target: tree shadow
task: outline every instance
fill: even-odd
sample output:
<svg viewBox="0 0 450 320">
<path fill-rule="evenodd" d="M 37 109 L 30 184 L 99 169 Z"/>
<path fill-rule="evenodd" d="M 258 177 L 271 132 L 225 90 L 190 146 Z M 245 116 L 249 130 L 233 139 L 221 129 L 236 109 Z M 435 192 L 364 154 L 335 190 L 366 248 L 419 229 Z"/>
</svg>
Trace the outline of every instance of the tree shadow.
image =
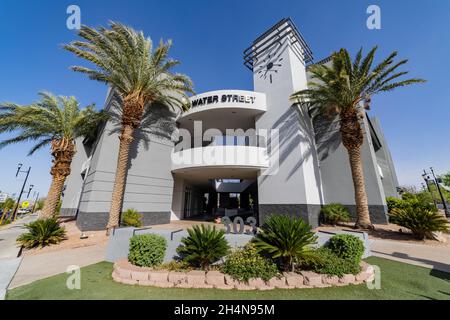
<svg viewBox="0 0 450 320">
<path fill-rule="evenodd" d="M 274 123 L 270 130 L 279 130 L 278 140 L 278 144 L 272 140 L 272 136 L 268 135 L 267 142 L 268 154 L 273 154 L 274 151 L 278 151 L 279 159 L 278 159 L 280 168 L 292 153 L 297 153 L 297 159 L 287 175 L 286 180 L 289 180 L 301 167 L 306 159 L 313 158 L 314 165 L 314 174 L 317 188 L 320 197 L 323 201 L 323 196 L 321 188 L 321 179 L 318 165 L 332 152 L 338 148 L 341 142 L 338 122 L 334 119 L 329 119 L 323 116 L 316 117 L 312 117 L 308 109 L 308 105 L 294 104 L 283 113 Z M 270 170 L 268 175 L 261 176 L 262 182 L 270 176 Z"/>
<path fill-rule="evenodd" d="M 394 252 L 390 254 L 378 251 L 372 250 L 372 252 L 390 256 L 402 259 L 407 260 L 419 262 L 432 266 L 432 269 L 430 271 L 430 275 L 443 280 L 450 281 L 450 273 L 446 270 L 450 270 L 450 265 L 440 262 L 411 256 L 407 254 L 400 252 Z"/>
<path fill-rule="evenodd" d="M 160 143 L 174 143 L 173 139 L 174 133 L 177 129 L 176 120 L 180 114 L 180 112 L 176 110 L 171 110 L 171 108 L 159 103 L 153 103 L 146 106 L 140 127 L 134 131 L 134 138 L 131 144 L 129 152 L 129 157 L 127 166 L 127 170 L 131 169 L 133 162 L 137 157 L 140 147 L 144 148 L 145 152 L 149 150 L 151 142 Z M 117 134 L 121 134 L 122 125 L 121 121 L 122 117 L 122 102 L 120 98 L 117 94 L 114 94 L 111 100 L 110 106 L 108 110 L 109 118 L 114 125 L 113 129 L 109 133 L 109 135 Z"/>
</svg>

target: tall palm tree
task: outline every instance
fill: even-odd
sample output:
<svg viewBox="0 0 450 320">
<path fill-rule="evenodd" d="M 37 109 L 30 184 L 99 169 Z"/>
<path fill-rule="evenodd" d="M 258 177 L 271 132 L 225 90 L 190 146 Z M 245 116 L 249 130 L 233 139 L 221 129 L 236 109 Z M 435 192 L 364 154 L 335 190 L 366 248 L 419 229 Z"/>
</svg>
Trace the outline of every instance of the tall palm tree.
<svg viewBox="0 0 450 320">
<path fill-rule="evenodd" d="M 379 93 L 391 91 L 396 88 L 426 81 L 421 79 L 410 79 L 398 81 L 399 77 L 406 75 L 407 71 L 397 71 L 398 67 L 406 64 L 408 60 L 402 60 L 398 62 L 394 62 L 397 52 L 391 53 L 387 58 L 377 65 L 373 66 L 374 56 L 378 47 L 374 47 L 364 58 L 361 48 L 352 62 L 347 49 L 342 49 L 331 56 L 331 67 L 325 64 L 313 65 L 309 68 L 312 75 L 312 81 L 308 84 L 309 88 L 295 93 L 291 97 L 291 101 L 307 104 L 310 108 L 313 116 L 320 116 L 331 115 L 339 119 L 342 142 L 348 152 L 354 187 L 357 215 L 356 228 L 373 228 L 370 219 L 361 156 L 361 149 L 363 142 L 363 132 L 360 122 L 365 114 L 363 105 L 369 103 L 372 96 Z"/>
<path fill-rule="evenodd" d="M 40 94 L 41 100 L 30 105 L 19 105 L 11 103 L 3 103 L 0 107 L 0 133 L 11 132 L 19 132 L 11 138 L 0 142 L 0 149 L 10 144 L 27 141 L 37 141 L 29 152 L 28 156 L 46 146 L 50 145 L 53 159 L 51 168 L 52 182 L 40 218 L 48 218 L 56 215 L 56 210 L 66 178 L 70 173 L 71 162 L 76 151 L 75 139 L 81 136 L 88 136 L 94 133 L 99 122 L 105 118 L 105 113 L 96 111 L 92 105 L 80 110 L 79 104 L 75 97 L 56 96 L 45 92 Z"/>
<path fill-rule="evenodd" d="M 130 146 L 136 129 L 140 127 L 142 119 L 146 109 L 157 103 L 173 108 L 186 106 L 186 93 L 193 93 L 192 84 L 189 78 L 183 74 L 173 73 L 172 69 L 180 63 L 167 57 L 172 44 L 170 40 L 165 43 L 161 41 L 157 47 L 153 49 L 152 40 L 144 36 L 143 32 L 138 32 L 131 28 L 115 22 L 110 22 L 110 30 L 102 27 L 95 29 L 83 25 L 78 34 L 86 41 L 76 41 L 64 46 L 65 49 L 94 64 L 94 69 L 75 65 L 72 70 L 87 74 L 89 78 L 108 84 L 118 94 L 122 101 L 121 108 L 121 128 L 118 158 L 107 231 L 118 226 L 122 205 Z"/>
</svg>

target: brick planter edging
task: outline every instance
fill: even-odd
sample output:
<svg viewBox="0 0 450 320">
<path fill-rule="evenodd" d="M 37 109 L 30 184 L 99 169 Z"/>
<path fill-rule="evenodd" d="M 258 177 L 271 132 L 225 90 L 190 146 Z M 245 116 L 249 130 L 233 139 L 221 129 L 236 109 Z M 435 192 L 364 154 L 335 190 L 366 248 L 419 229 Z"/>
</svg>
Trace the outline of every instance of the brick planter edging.
<svg viewBox="0 0 450 320">
<path fill-rule="evenodd" d="M 373 267 L 365 262 L 361 262 L 361 271 L 358 275 L 346 274 L 340 278 L 336 276 L 330 276 L 309 271 L 305 271 L 300 274 L 292 272 L 284 272 L 281 277 L 275 277 L 266 282 L 260 278 L 251 278 L 248 283 L 238 281 L 233 279 L 229 276 L 218 271 L 210 271 L 208 272 L 195 270 L 187 272 L 178 272 L 163 270 L 156 270 L 132 265 L 127 259 L 122 259 L 115 262 L 112 276 L 113 280 L 120 283 L 131 285 L 152 286 L 166 288 L 206 288 L 248 290 L 271 290 L 276 288 L 281 289 L 308 288 L 321 288 L 335 286 L 343 286 L 353 284 L 359 284 L 373 280 L 375 275 Z"/>
</svg>

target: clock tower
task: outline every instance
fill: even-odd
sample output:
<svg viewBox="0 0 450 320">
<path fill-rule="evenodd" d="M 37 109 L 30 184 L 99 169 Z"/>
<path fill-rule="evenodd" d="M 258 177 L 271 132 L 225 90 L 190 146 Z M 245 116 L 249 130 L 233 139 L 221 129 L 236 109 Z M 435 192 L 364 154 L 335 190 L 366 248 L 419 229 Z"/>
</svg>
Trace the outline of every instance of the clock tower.
<svg viewBox="0 0 450 320">
<path fill-rule="evenodd" d="M 269 214 L 284 214 L 300 217 L 313 225 L 317 225 L 320 209 L 323 202 L 321 182 L 315 143 L 315 137 L 311 119 L 306 109 L 292 103 L 289 99 L 290 95 L 297 91 L 307 88 L 306 65 L 313 59 L 311 50 L 291 20 L 283 19 L 255 40 L 249 48 L 244 51 L 244 64 L 253 72 L 254 86 L 255 91 L 265 93 L 267 101 L 267 111 L 258 117 L 255 125 L 257 130 L 262 129 L 268 130 L 267 149 L 270 160 L 270 167 L 258 177 L 258 184 L 259 216 L 261 225 Z"/>
</svg>

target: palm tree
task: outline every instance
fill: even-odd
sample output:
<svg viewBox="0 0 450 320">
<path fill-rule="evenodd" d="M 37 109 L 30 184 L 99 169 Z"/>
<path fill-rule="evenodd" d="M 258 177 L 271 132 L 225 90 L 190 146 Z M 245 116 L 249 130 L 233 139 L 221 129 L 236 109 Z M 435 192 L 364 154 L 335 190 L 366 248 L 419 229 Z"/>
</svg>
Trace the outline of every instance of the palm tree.
<svg viewBox="0 0 450 320">
<path fill-rule="evenodd" d="M 27 141 L 37 141 L 27 155 L 31 155 L 36 151 L 48 145 L 51 145 L 51 154 L 53 158 L 51 170 L 52 182 L 40 218 L 49 218 L 56 215 L 56 209 L 66 179 L 70 172 L 71 161 L 76 151 L 75 139 L 81 136 L 88 136 L 95 133 L 98 123 L 105 118 L 105 113 L 96 111 L 92 105 L 80 110 L 79 104 L 75 97 L 55 96 L 49 93 L 40 93 L 41 101 L 28 105 L 19 105 L 11 103 L 5 103 L 0 106 L 0 133 L 19 131 L 16 136 L 0 142 L 0 148 L 10 144 Z"/>
<path fill-rule="evenodd" d="M 361 149 L 363 142 L 363 132 L 360 122 L 365 115 L 362 105 L 369 103 L 372 96 L 379 93 L 391 91 L 396 88 L 426 81 L 421 79 L 411 79 L 398 81 L 398 78 L 409 73 L 405 71 L 399 72 L 397 68 L 405 64 L 409 60 L 402 60 L 398 62 L 394 62 L 397 52 L 392 53 L 378 65 L 372 66 L 377 47 L 374 47 L 364 58 L 361 48 L 352 62 L 347 49 L 342 49 L 331 56 L 332 65 L 328 66 L 324 64 L 312 65 L 309 69 L 312 75 L 312 81 L 308 84 L 309 88 L 295 93 L 291 97 L 291 101 L 307 104 L 310 108 L 313 117 L 331 115 L 339 119 L 342 142 L 348 152 L 354 187 L 357 213 L 356 228 L 373 228 L 370 219 L 361 156 Z"/>
<path fill-rule="evenodd" d="M 120 141 L 116 173 L 113 189 L 107 232 L 112 228 L 118 226 L 122 204 L 130 146 L 133 139 L 135 130 L 140 127 L 145 110 L 155 104 L 161 104 L 171 108 L 187 108 L 186 99 L 186 93 L 193 93 L 191 80 L 186 76 L 172 72 L 173 67 L 177 66 L 180 62 L 168 58 L 168 53 L 171 46 L 171 40 L 165 43 L 161 41 L 157 47 L 153 50 L 151 39 L 144 36 L 143 32 L 138 32 L 131 28 L 115 22 L 110 22 L 110 29 L 100 27 L 98 30 L 85 26 L 80 29 L 79 34 L 85 41 L 75 41 L 63 47 L 78 56 L 94 64 L 96 68 L 92 69 L 75 65 L 72 70 L 87 74 L 89 78 L 108 84 L 121 99 L 121 132 L 119 136 Z"/>
</svg>

